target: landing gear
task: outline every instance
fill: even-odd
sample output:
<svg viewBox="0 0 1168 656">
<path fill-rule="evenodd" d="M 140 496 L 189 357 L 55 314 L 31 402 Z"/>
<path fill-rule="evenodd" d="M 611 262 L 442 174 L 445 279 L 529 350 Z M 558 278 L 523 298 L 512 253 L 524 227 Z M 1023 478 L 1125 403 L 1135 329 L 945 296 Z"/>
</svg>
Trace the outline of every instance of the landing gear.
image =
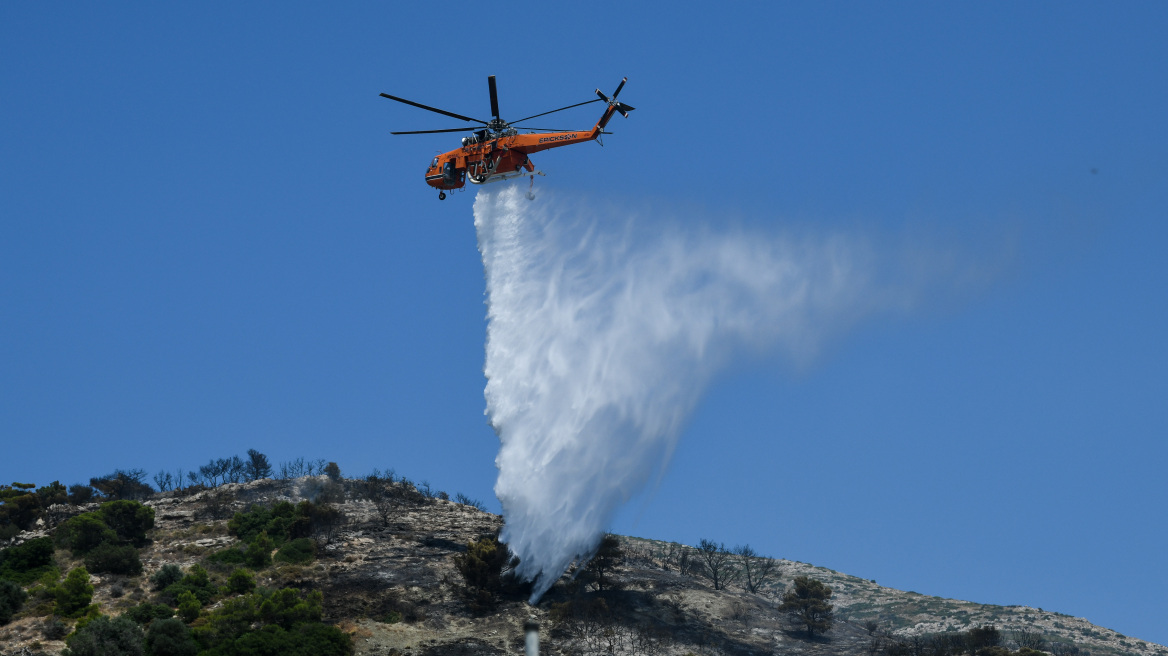
<svg viewBox="0 0 1168 656">
<path fill-rule="evenodd" d="M 438 197 L 440 201 L 441 200 L 443 200 L 447 197 L 446 196 L 445 192 L 440 192 Z"/>
</svg>

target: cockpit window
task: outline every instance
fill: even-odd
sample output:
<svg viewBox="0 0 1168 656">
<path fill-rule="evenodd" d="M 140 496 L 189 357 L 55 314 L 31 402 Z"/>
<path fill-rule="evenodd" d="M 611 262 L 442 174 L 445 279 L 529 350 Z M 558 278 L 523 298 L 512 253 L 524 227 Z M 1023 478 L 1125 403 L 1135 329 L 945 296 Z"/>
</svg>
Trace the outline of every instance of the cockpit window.
<svg viewBox="0 0 1168 656">
<path fill-rule="evenodd" d="M 438 157 L 435 157 L 432 161 L 430 167 L 431 169 L 437 166 L 438 162 Z"/>
</svg>

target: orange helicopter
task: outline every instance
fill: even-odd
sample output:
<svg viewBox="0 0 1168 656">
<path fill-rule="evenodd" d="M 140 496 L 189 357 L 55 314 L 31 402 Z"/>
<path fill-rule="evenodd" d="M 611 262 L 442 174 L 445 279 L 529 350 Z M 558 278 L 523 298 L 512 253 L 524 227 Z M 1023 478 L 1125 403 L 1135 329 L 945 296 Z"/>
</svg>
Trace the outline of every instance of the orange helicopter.
<svg viewBox="0 0 1168 656">
<path fill-rule="evenodd" d="M 462 147 L 437 156 L 431 162 L 425 174 L 426 183 L 440 190 L 439 200 L 446 199 L 446 190 L 463 188 L 467 180 L 478 185 L 530 175 L 533 183 L 536 171 L 529 158 L 530 153 L 567 145 L 601 139 L 605 126 L 617 111 L 626 118 L 634 108 L 618 101 L 617 97 L 628 78 L 623 78 L 611 98 L 596 90 L 598 98 L 527 117 L 513 123 L 500 119 L 495 76 L 491 75 L 488 80 L 493 121 L 485 121 L 428 106 L 384 93 L 379 94 L 386 98 L 454 118 L 482 125 L 449 129 L 390 132 L 394 135 L 444 133 L 473 131 L 471 135 L 462 139 Z M 518 125 L 524 121 L 599 101 L 607 103 L 607 109 L 592 129 L 575 131 L 533 128 Z M 520 134 L 519 129 L 528 130 L 527 134 Z M 534 198 L 529 190 L 528 197 Z"/>
</svg>

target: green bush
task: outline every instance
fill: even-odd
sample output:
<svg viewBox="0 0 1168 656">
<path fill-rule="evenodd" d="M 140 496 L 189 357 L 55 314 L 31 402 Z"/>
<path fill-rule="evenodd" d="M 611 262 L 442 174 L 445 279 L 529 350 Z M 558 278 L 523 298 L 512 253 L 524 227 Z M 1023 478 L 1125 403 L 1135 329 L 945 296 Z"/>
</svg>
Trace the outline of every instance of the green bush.
<svg viewBox="0 0 1168 656">
<path fill-rule="evenodd" d="M 108 501 L 102 505 L 99 512 L 106 525 L 110 527 L 117 535 L 119 539 L 141 547 L 147 543 L 146 532 L 154 527 L 154 520 L 155 514 L 153 509 L 137 501 L 125 500 Z"/>
<path fill-rule="evenodd" d="M 88 553 L 84 558 L 85 565 L 92 573 L 109 573 L 131 575 L 141 574 L 142 566 L 137 549 L 130 545 L 119 546 L 108 543 L 103 543 Z"/>
<path fill-rule="evenodd" d="M 84 614 L 92 600 L 94 587 L 89 583 L 89 573 L 85 567 L 79 567 L 70 571 L 61 584 L 52 591 L 56 601 L 56 612 L 60 615 L 68 617 L 77 617 Z"/>
<path fill-rule="evenodd" d="M 27 596 L 23 589 L 18 585 L 10 581 L 4 580 L 0 580 L 0 625 L 7 624 L 15 613 L 19 611 L 23 604 Z"/>
<path fill-rule="evenodd" d="M 69 648 L 62 652 L 63 656 L 144 656 L 143 633 L 138 624 L 126 617 L 120 617 L 113 619 L 103 616 L 94 619 L 65 640 Z"/>
<path fill-rule="evenodd" d="M 247 562 L 245 551 L 235 547 L 228 547 L 213 553 L 207 557 L 207 562 L 217 565 L 230 566 L 241 565 Z"/>
<path fill-rule="evenodd" d="M 278 546 L 289 539 L 292 526 L 296 524 L 299 513 L 297 507 L 286 501 L 281 501 L 268 508 L 258 505 L 254 505 L 245 513 L 237 512 L 228 523 L 229 532 L 245 543 L 251 543 L 262 533 L 266 533 Z"/>
<path fill-rule="evenodd" d="M 68 491 L 66 487 L 58 481 L 53 482 L 36 490 L 37 495 L 43 508 L 47 508 L 53 505 L 68 503 Z"/>
<path fill-rule="evenodd" d="M 205 569 L 197 564 L 191 566 L 186 575 L 179 581 L 165 588 L 162 594 L 164 598 L 177 605 L 181 593 L 190 592 L 198 599 L 201 604 L 206 604 L 214 597 L 217 591 L 216 587 L 210 582 L 209 575 Z"/>
<path fill-rule="evenodd" d="M 273 542 L 266 532 L 261 532 L 251 543 L 248 547 L 245 553 L 245 559 L 247 564 L 255 569 L 262 569 L 270 566 L 272 562 L 271 554 L 275 546 Z"/>
<path fill-rule="evenodd" d="M 273 592 L 257 592 L 228 600 L 207 615 L 191 632 L 204 649 L 201 653 L 205 656 L 345 656 L 353 651 L 349 637 L 338 629 L 321 623 L 322 597 L 320 591 L 314 591 L 302 597 L 296 589 L 286 589 Z"/>
<path fill-rule="evenodd" d="M 456 558 L 456 566 L 464 578 L 468 600 L 472 610 L 477 613 L 484 612 L 493 608 L 498 596 L 504 592 L 506 587 L 503 575 L 504 570 L 508 565 L 511 558 L 507 546 L 501 543 L 493 536 L 485 536 L 478 540 L 468 543 L 467 552 Z"/>
<path fill-rule="evenodd" d="M 274 560 L 280 562 L 298 564 L 308 563 L 315 559 L 316 555 L 316 546 L 315 541 L 307 538 L 297 538 L 286 543 L 275 555 Z"/>
<path fill-rule="evenodd" d="M 338 628 L 318 623 L 300 625 L 291 631 L 278 626 L 270 625 L 224 642 L 206 653 L 211 656 L 346 656 L 352 653 L 352 646 L 350 637 Z"/>
<path fill-rule="evenodd" d="M 143 602 L 127 610 L 123 615 L 142 625 L 148 625 L 153 621 L 157 619 L 164 619 L 173 617 L 174 611 L 166 605 L 160 604 L 152 604 L 148 602 Z"/>
<path fill-rule="evenodd" d="M 104 521 L 99 512 L 89 512 L 75 516 L 67 521 L 58 528 L 55 534 L 57 540 L 60 545 L 70 550 L 76 555 L 83 555 L 104 543 L 116 543 L 118 539 L 117 534 Z"/>
<path fill-rule="evenodd" d="M 151 656 L 195 656 L 198 651 L 198 645 L 194 642 L 189 628 L 180 619 L 172 618 L 170 619 L 160 619 L 152 623 L 147 630 L 145 640 L 147 653 Z"/>
<path fill-rule="evenodd" d="M 41 499 L 32 490 L 35 486 L 31 484 L 13 483 L 13 486 L 0 486 L 0 525 L 14 527 L 17 531 L 30 529 L 42 512 Z"/>
<path fill-rule="evenodd" d="M 180 567 L 174 564 L 167 564 L 163 566 L 150 577 L 150 581 L 156 590 L 162 590 L 173 584 L 178 582 L 184 577 Z"/>
<path fill-rule="evenodd" d="M 231 573 L 224 588 L 228 593 L 237 594 L 245 594 L 250 592 L 255 589 L 256 585 L 255 579 L 253 574 L 247 570 L 241 569 L 237 569 Z"/>
<path fill-rule="evenodd" d="M 13 581 L 22 585 L 26 585 L 38 579 L 43 573 L 53 568 L 53 553 L 54 549 L 51 538 L 46 537 L 29 540 L 19 545 L 7 548 L 0 552 L 0 579 L 5 579 Z"/>
<path fill-rule="evenodd" d="M 177 614 L 188 624 L 197 619 L 201 611 L 202 605 L 197 597 L 190 591 L 182 591 L 177 598 Z"/>
</svg>

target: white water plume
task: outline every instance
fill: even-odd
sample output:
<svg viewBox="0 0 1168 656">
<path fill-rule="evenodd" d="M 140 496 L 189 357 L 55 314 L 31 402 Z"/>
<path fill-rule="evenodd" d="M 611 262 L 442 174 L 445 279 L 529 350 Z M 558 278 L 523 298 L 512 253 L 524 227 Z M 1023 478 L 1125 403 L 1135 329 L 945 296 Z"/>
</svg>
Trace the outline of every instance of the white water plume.
<svg viewBox="0 0 1168 656">
<path fill-rule="evenodd" d="M 487 414 L 500 439 L 496 491 L 506 521 L 502 538 L 520 559 L 517 574 L 535 582 L 533 603 L 576 561 L 590 556 L 618 508 L 668 463 L 682 427 L 711 377 L 736 358 L 765 356 L 779 349 L 798 363 L 811 359 L 823 338 L 876 311 L 909 307 L 919 286 L 891 273 L 866 240 L 840 235 L 796 238 L 748 231 L 669 228 L 591 209 L 586 200 L 559 198 L 545 191 L 534 203 L 515 187 L 479 192 L 473 210 L 486 277 L 489 322 L 485 365 Z"/>
</svg>

